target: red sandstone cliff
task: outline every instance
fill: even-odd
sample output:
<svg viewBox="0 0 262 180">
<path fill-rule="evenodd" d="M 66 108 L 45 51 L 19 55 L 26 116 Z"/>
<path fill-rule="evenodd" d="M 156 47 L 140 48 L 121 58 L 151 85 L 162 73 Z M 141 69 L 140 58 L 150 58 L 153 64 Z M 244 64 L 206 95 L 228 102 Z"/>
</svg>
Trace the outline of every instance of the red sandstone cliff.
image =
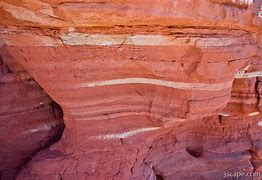
<svg viewBox="0 0 262 180">
<path fill-rule="evenodd" d="M 60 141 L 36 154 L 23 170 L 18 174 L 17 179 L 222 179 L 225 172 L 261 172 L 261 93 L 261 59 L 262 55 L 261 44 L 262 22 L 260 8 L 262 4 L 259 0 L 255 1 L 229 0 L 165 0 L 161 1 L 153 0 L 110 0 L 106 1 L 84 0 L 44 0 L 40 1 L 26 0 L 20 1 L 2 0 L 0 4 L 0 13 L 1 17 L 0 32 L 1 57 L 8 59 L 8 55 L 25 69 L 52 99 L 62 107 L 66 127 Z"/>
<path fill-rule="evenodd" d="M 41 149 L 53 143 L 59 139 L 62 133 L 64 125 L 63 126 L 62 114 L 61 110 L 39 86 L 32 78 L 29 74 L 25 72 L 23 68 L 16 63 L 13 58 L 1 49 L 0 66 L 0 143 L 0 180 L 13 179 L 27 161 L 37 152 Z"/>
</svg>

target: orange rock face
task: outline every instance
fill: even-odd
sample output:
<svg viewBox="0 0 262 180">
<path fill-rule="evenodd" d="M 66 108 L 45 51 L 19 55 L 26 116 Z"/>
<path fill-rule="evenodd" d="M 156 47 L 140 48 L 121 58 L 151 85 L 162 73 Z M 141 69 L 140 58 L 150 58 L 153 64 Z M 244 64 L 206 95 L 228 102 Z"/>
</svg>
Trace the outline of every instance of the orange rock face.
<svg viewBox="0 0 262 180">
<path fill-rule="evenodd" d="M 2 57 L 10 56 L 25 69 L 53 100 L 62 107 L 66 128 L 60 141 L 38 153 L 18 175 L 17 179 L 157 179 L 220 179 L 228 172 L 239 171 L 244 172 L 261 172 L 261 142 L 259 138 L 261 129 L 260 115 L 261 101 L 260 69 L 261 51 L 261 31 L 260 2 L 256 1 L 205 0 L 177 1 L 166 0 L 162 1 L 135 0 L 88 1 L 45 0 L 41 1 L 25 0 L 21 2 L 3 0 L 0 4 L 0 12 L 2 19 L 0 30 Z"/>
</svg>

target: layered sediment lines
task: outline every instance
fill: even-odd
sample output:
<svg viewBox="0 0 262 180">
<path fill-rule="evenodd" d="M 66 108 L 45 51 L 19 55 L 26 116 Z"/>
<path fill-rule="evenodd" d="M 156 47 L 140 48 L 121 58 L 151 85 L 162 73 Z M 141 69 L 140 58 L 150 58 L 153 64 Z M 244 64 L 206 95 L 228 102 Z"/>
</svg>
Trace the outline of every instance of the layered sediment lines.
<svg viewBox="0 0 262 180">
<path fill-rule="evenodd" d="M 195 119 L 214 114 L 225 106 L 229 99 L 232 82 L 237 71 L 257 52 L 255 41 L 248 35 L 244 33 L 237 36 L 220 34 L 211 37 L 207 34 L 201 34 L 191 37 L 187 34 L 171 35 L 139 35 L 135 34 L 125 35 L 104 35 L 77 33 L 60 34 L 57 38 L 48 37 L 53 40 L 46 43 L 44 37 L 39 38 L 32 34 L 30 41 L 17 41 L 16 34 L 10 31 L 1 36 L 5 44 L 4 48 L 32 74 L 36 80 L 63 108 L 66 121 L 68 121 L 67 128 L 77 132 L 70 126 L 75 127 L 76 121 L 87 126 L 100 120 L 106 122 L 111 119 L 132 116 L 143 116 L 148 117 L 156 123 L 164 126 L 166 122 L 175 121 L 181 121 L 187 119 Z M 131 125 L 131 129 L 136 128 Z"/>
<path fill-rule="evenodd" d="M 208 34 L 201 34 L 192 38 L 186 34 L 169 36 L 161 35 L 161 41 L 158 35 L 144 35 L 144 41 L 140 39 L 136 40 L 136 35 L 125 35 L 123 39 L 116 35 L 99 35 L 97 40 L 93 35 L 77 33 L 77 35 L 63 34 L 51 38 L 48 44 L 31 34 L 31 41 L 15 41 L 17 35 L 12 37 L 10 32 L 5 34 L 3 48 L 25 67 L 25 68 L 54 100 L 58 102 L 63 109 L 66 127 L 64 135 L 59 143 L 37 155 L 28 167 L 20 173 L 19 178 L 33 177 L 54 178 L 58 176 L 64 178 L 70 178 L 74 177 L 83 178 L 107 179 L 115 175 L 121 178 L 130 178 L 143 177 L 138 169 L 132 176 L 132 168 L 136 163 L 136 159 L 143 159 L 149 144 L 153 143 L 153 139 L 168 131 L 169 127 L 179 126 L 184 123 L 197 121 L 203 117 L 215 114 L 223 108 L 230 99 L 232 82 L 239 69 L 247 63 L 257 53 L 257 46 L 253 38 L 244 32 L 236 36 L 231 34 L 215 35 L 210 38 Z M 252 166 L 247 166 L 247 157 L 240 156 L 240 160 L 245 160 L 243 164 L 245 170 L 252 170 Z M 94 166 L 82 164 L 86 160 L 91 160 Z M 54 168 L 41 168 L 47 164 Z M 73 165 L 81 169 L 68 168 Z M 157 40 L 155 45 L 153 42 L 154 36 Z M 218 170 L 216 177 L 222 172 Z M 45 159 L 40 162 L 38 158 Z M 83 172 L 89 174 L 84 176 Z M 66 162 L 62 161 L 66 157 Z"/>
<path fill-rule="evenodd" d="M 239 115 L 241 114 L 247 116 L 253 116 L 261 113 L 261 93 L 262 95 L 261 88 L 261 81 L 262 73 L 261 58 L 262 57 L 258 56 L 248 65 L 243 67 L 236 75 L 233 84 L 230 103 L 227 105 L 226 109 L 223 110 L 224 114 Z"/>
<path fill-rule="evenodd" d="M 219 174 L 227 162 L 231 162 L 226 166 L 230 169 L 238 168 L 248 171 L 256 169 L 249 163 L 251 143 L 257 143 L 257 139 L 237 143 L 240 137 L 244 137 L 241 132 L 231 130 L 230 125 L 226 127 L 212 123 L 221 119 L 212 118 L 202 119 L 208 116 L 217 115 L 230 100 L 232 83 L 235 77 L 241 79 L 260 75 L 259 72 L 242 71 L 260 52 L 259 42 L 261 37 L 261 18 L 258 16 L 260 5 L 257 1 L 202 0 L 182 1 L 150 1 L 146 0 L 120 1 L 67 1 L 63 0 L 49 1 L 37 1 L 27 0 L 22 3 L 15 1 L 10 2 L 5 0 L 0 3 L 2 19 L 0 30 L 0 48 L 15 59 L 63 109 L 66 128 L 62 138 L 58 143 L 39 153 L 19 175 L 20 179 L 28 178 L 59 179 L 63 178 L 92 179 L 136 179 L 174 178 L 173 168 L 177 167 L 181 177 L 201 177 L 192 165 L 193 173 L 188 175 L 183 169 L 183 165 L 203 152 L 191 148 L 187 142 L 196 133 L 192 129 L 196 128 L 200 135 L 195 138 L 197 143 L 203 146 L 205 157 L 199 161 L 203 168 L 208 166 L 209 161 L 212 165 L 205 172 L 209 178 L 213 175 L 217 179 L 221 179 Z M 168 141 L 172 134 L 180 137 L 172 139 L 176 145 L 168 149 Z M 249 131 L 247 123 L 238 128 L 244 131 Z M 137 164 L 148 157 L 152 163 Z M 231 136 L 235 137 L 233 146 L 229 144 Z M 193 126 L 197 121 L 201 122 L 198 128 Z M 242 146 L 235 152 L 232 148 L 236 146 Z M 256 118 L 255 133 L 259 126 Z M 183 133 L 187 134 L 188 127 L 188 138 L 184 138 Z M 233 97 L 238 92 L 233 89 Z M 216 151 L 216 143 L 221 150 Z M 201 134 L 205 136 L 200 143 Z M 218 136 L 223 133 L 222 141 Z M 179 158 L 172 158 L 168 159 L 171 155 Z M 220 128 L 219 133 L 215 128 Z"/>
<path fill-rule="evenodd" d="M 5 52 L 1 51 L 0 64 L 0 141 L 0 179 L 14 179 L 16 175 L 24 164 L 27 161 L 38 151 L 43 148 L 58 140 L 62 133 L 64 125 L 63 126 L 62 114 L 61 110 L 39 86 L 28 73 L 27 73 L 13 60 L 11 56 L 6 55 Z"/>
<path fill-rule="evenodd" d="M 119 30 L 123 27 L 130 28 L 130 31 L 138 26 L 150 27 L 155 31 L 162 27 L 204 27 L 216 29 L 226 28 L 235 29 L 241 29 L 255 32 L 261 25 L 261 17 L 259 16 L 260 6 L 260 1 L 218 0 L 202 0 L 192 1 L 174 1 L 165 0 L 161 1 L 155 0 L 135 0 L 118 1 L 112 0 L 108 1 L 104 0 L 92 0 L 75 0 L 71 1 L 65 0 L 56 0 L 40 1 L 28 0 L 20 2 L 5 0 L 0 2 L 2 20 L 1 24 L 6 25 L 42 27 L 52 27 L 56 28 L 75 27 L 85 30 L 87 26 L 92 28 L 101 27 L 106 31 Z"/>
</svg>

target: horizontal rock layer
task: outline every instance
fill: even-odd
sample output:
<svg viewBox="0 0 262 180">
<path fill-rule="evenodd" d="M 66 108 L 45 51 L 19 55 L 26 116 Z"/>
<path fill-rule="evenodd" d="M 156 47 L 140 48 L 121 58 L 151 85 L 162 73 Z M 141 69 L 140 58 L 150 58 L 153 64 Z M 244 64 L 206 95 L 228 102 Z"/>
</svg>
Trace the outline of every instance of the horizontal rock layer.
<svg viewBox="0 0 262 180">
<path fill-rule="evenodd" d="M 235 127 L 238 117 L 227 117 L 224 111 L 235 111 L 229 107 L 223 109 L 230 100 L 232 83 L 235 77 L 239 79 L 258 75 L 245 70 L 249 63 L 258 59 L 262 52 L 260 46 L 262 41 L 261 30 L 260 3 L 256 1 L 229 0 L 153 1 L 144 0 L 126 1 L 117 0 L 103 1 L 70 1 L 66 0 L 40 1 L 25 0 L 20 2 L 16 1 L 1 1 L 0 12 L 3 20 L 0 25 L 0 45 L 6 56 L 11 55 L 43 88 L 63 109 L 66 128 L 62 138 L 58 143 L 39 153 L 19 175 L 18 179 L 73 179 L 174 179 L 176 171 L 181 179 L 204 178 L 221 179 L 225 170 L 261 171 L 260 163 L 259 114 L 252 115 Z M 258 85 L 233 89 L 231 104 L 245 93 L 245 89 L 252 90 L 252 96 L 258 93 Z M 191 169 L 191 174 L 182 168 Z M 237 79 L 234 86 L 238 86 Z"/>
<path fill-rule="evenodd" d="M 71 1 L 65 0 L 52 0 L 38 1 L 30 0 L 16 1 L 4 0 L 0 3 L 2 20 L 1 24 L 6 25 L 24 26 L 64 28 L 73 27 L 79 28 L 84 30 L 87 26 L 92 28 L 100 27 L 104 27 L 106 31 L 111 31 L 123 26 L 131 27 L 131 31 L 134 26 L 150 26 L 155 30 L 162 26 L 170 27 L 174 26 L 183 27 L 206 27 L 219 29 L 220 28 L 242 29 L 250 31 L 256 31 L 261 25 L 261 18 L 259 14 L 261 2 L 257 1 L 227 0 L 216 0 L 178 1 L 162 0 L 161 2 L 156 0 L 128 0 L 124 1 L 120 0 L 75 0 Z"/>
<path fill-rule="evenodd" d="M 55 100 L 61 105 L 64 111 L 65 119 L 70 119 L 75 121 L 100 120 L 106 120 L 112 118 L 133 115 L 149 116 L 150 118 L 162 121 L 188 119 L 194 119 L 213 114 L 224 107 L 229 99 L 232 81 L 238 69 L 250 60 L 257 51 L 254 39 L 246 34 L 234 35 L 218 34 L 212 37 L 208 34 L 199 34 L 191 38 L 188 34 L 180 35 L 98 35 L 74 34 L 62 35 L 58 38 L 51 38 L 53 43 L 61 41 L 66 45 L 52 44 L 45 44 L 45 40 L 37 38 L 32 35 L 31 42 L 16 41 L 16 35 L 11 31 L 5 33 L 3 39 L 6 44 L 5 49 L 25 67 L 51 96 Z M 40 58 L 37 54 L 42 54 Z M 72 125 L 68 124 L 68 129 Z"/>
</svg>

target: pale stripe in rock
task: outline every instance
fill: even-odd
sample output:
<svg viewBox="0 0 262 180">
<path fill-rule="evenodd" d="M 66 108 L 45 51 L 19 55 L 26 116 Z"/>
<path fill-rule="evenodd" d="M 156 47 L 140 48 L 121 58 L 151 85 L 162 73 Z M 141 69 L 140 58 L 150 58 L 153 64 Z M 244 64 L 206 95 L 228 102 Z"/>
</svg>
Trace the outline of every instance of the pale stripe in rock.
<svg viewBox="0 0 262 180">
<path fill-rule="evenodd" d="M 101 46 L 120 45 L 124 45 L 147 46 L 160 46 L 183 45 L 194 45 L 202 47 L 206 47 L 227 46 L 236 44 L 238 41 L 238 39 L 229 37 L 223 38 L 209 38 L 211 37 L 205 38 L 194 37 L 188 38 L 178 38 L 174 36 L 158 35 L 152 35 L 132 34 L 114 35 L 96 34 L 74 33 L 70 33 L 66 34 L 59 35 L 64 44 L 71 45 L 96 45 Z"/>
<path fill-rule="evenodd" d="M 54 123 L 49 123 L 51 124 L 45 124 L 38 127 L 27 130 L 23 132 L 25 134 L 37 132 L 43 131 L 47 131 L 51 129 L 54 125 Z"/>
<path fill-rule="evenodd" d="M 207 83 L 195 83 L 177 82 L 169 81 L 156 79 L 142 78 L 125 78 L 123 79 L 116 79 L 100 81 L 85 83 L 84 83 L 79 86 L 83 88 L 92 87 L 107 86 L 114 85 L 133 84 L 146 84 L 162 86 L 176 89 L 191 90 L 200 90 L 213 91 L 222 90 L 226 89 L 231 88 L 232 82 L 218 83 L 211 84 Z"/>
<path fill-rule="evenodd" d="M 262 77 L 262 71 L 257 71 L 246 73 L 244 71 L 240 71 L 236 74 L 235 78 L 239 78 L 237 79 L 242 78 L 251 78 L 258 77 Z"/>
<path fill-rule="evenodd" d="M 123 45 L 146 46 L 169 46 L 192 45 L 202 47 L 218 47 L 235 45 L 239 44 L 239 39 L 230 37 L 217 38 L 213 37 L 179 37 L 163 35 L 151 34 L 132 34 L 114 35 L 96 34 L 74 33 L 62 34 L 58 36 L 61 38 L 55 38 L 48 36 L 42 36 L 35 34 L 24 34 L 20 35 L 14 34 L 11 30 L 2 35 L 3 43 L 8 42 L 7 45 L 16 46 L 61 46 L 61 42 L 66 45 L 78 46 L 83 45 L 109 46 L 114 45 Z M 23 41 L 23 43 L 16 41 L 16 38 L 20 39 L 27 38 L 27 35 L 31 37 L 30 41 Z M 49 37 L 48 43 L 46 42 Z"/>
<path fill-rule="evenodd" d="M 249 116 L 255 116 L 260 114 L 260 112 L 252 112 L 247 114 Z M 218 114 L 225 117 L 229 117 L 231 115 L 227 113 L 220 113 Z"/>
<path fill-rule="evenodd" d="M 220 116 L 229 117 L 230 115 L 231 114 L 220 112 L 222 113 L 219 113 Z"/>
<path fill-rule="evenodd" d="M 164 114 L 161 115 L 149 112 L 151 113 L 149 113 L 150 115 L 150 119 L 155 119 L 161 122 L 166 123 L 166 122 L 171 123 L 179 123 L 187 121 L 188 119 L 177 117 L 173 116 L 173 117 L 168 116 L 170 117 L 165 117 Z"/>
<path fill-rule="evenodd" d="M 260 114 L 260 112 L 252 112 L 247 115 L 249 116 L 255 116 Z"/>
<path fill-rule="evenodd" d="M 250 5 L 253 4 L 253 0 L 239 0 L 239 1 L 242 5 L 243 3 L 246 4 Z M 236 2 L 236 0 L 231 0 L 234 2 Z"/>
<path fill-rule="evenodd" d="M 149 128 L 144 128 L 136 129 L 131 131 L 115 134 L 100 135 L 95 137 L 95 139 L 108 140 L 114 139 L 127 138 L 135 135 L 140 133 L 156 130 L 160 129 L 162 127 L 147 127 Z"/>
</svg>

